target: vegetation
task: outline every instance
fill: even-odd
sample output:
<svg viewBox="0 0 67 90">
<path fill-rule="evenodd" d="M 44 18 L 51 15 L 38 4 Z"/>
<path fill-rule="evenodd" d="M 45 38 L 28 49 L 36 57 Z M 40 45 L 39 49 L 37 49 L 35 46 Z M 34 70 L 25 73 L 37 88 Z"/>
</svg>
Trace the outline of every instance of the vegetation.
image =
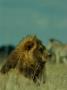
<svg viewBox="0 0 67 90">
<path fill-rule="evenodd" d="M 63 64 L 51 64 L 47 63 L 46 66 L 46 83 L 44 84 L 40 84 L 42 85 L 38 86 L 35 84 L 30 80 L 26 78 L 22 75 L 21 76 L 15 68 L 15 70 L 11 70 L 9 73 L 4 75 L 0 74 L 0 90 L 67 90 L 67 65 Z"/>
</svg>

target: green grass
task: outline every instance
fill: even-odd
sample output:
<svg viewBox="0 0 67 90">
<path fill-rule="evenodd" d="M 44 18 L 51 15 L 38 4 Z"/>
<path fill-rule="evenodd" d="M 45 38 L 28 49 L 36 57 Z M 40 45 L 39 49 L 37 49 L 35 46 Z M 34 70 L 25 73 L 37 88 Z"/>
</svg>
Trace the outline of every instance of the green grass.
<svg viewBox="0 0 67 90">
<path fill-rule="evenodd" d="M 30 80 L 29 80 L 22 75 L 18 74 L 19 73 L 15 70 L 11 70 L 8 74 L 4 75 L 0 74 L 0 90 L 67 90 L 67 65 L 63 64 L 48 64 L 47 62 L 46 67 L 46 72 L 47 76 L 46 79 L 46 83 L 44 84 L 40 84 L 42 85 L 38 86 L 35 84 Z"/>
</svg>

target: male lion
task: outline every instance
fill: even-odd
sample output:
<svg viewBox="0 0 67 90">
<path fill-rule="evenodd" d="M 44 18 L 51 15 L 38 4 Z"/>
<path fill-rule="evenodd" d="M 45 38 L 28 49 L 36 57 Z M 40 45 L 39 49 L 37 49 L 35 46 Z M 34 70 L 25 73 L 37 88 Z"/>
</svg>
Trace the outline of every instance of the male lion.
<svg viewBox="0 0 67 90">
<path fill-rule="evenodd" d="M 45 82 L 44 79 L 45 81 L 45 76 L 44 75 L 45 71 L 44 71 L 46 60 L 47 62 L 48 55 L 47 51 L 45 47 L 42 43 L 36 36 L 30 36 L 32 35 L 28 36 L 21 41 L 17 46 L 15 50 L 10 54 L 6 62 L 1 69 L 1 73 L 7 73 L 10 69 L 17 68 L 21 74 L 22 72 L 24 76 L 31 79 L 35 82 L 38 82 L 36 81 L 41 82 L 43 79 L 43 82 Z"/>
</svg>

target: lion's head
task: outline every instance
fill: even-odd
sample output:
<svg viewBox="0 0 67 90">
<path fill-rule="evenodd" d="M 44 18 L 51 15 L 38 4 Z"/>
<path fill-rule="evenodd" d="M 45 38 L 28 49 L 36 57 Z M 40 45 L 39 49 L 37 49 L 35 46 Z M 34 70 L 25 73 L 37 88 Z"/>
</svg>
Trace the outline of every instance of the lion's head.
<svg viewBox="0 0 67 90">
<path fill-rule="evenodd" d="M 43 70 L 48 57 L 48 54 L 46 48 L 40 40 L 35 36 L 28 36 L 24 38 L 23 41 L 22 41 L 18 44 L 16 48 L 11 54 L 8 58 L 8 59 L 4 66 L 2 67 L 1 72 L 6 73 L 7 72 L 12 68 L 13 68 L 17 67 L 20 72 L 24 74 L 23 75 L 29 78 L 32 78 L 34 82 L 35 81 L 37 80 L 37 79 L 41 74 Z"/>
</svg>

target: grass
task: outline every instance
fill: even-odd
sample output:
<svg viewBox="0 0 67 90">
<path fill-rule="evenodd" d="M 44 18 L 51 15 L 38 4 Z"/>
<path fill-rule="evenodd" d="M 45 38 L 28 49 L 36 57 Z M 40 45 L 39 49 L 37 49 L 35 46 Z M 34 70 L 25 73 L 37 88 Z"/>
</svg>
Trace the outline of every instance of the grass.
<svg viewBox="0 0 67 90">
<path fill-rule="evenodd" d="M 46 79 L 46 83 L 44 84 L 40 84 L 42 85 L 38 86 L 35 84 L 30 80 L 29 80 L 22 75 L 19 74 L 16 70 L 12 70 L 7 74 L 4 75 L 0 74 L 0 90 L 67 90 L 67 65 L 63 64 L 51 64 L 47 63 L 46 66 L 46 73 L 47 75 Z"/>
</svg>

